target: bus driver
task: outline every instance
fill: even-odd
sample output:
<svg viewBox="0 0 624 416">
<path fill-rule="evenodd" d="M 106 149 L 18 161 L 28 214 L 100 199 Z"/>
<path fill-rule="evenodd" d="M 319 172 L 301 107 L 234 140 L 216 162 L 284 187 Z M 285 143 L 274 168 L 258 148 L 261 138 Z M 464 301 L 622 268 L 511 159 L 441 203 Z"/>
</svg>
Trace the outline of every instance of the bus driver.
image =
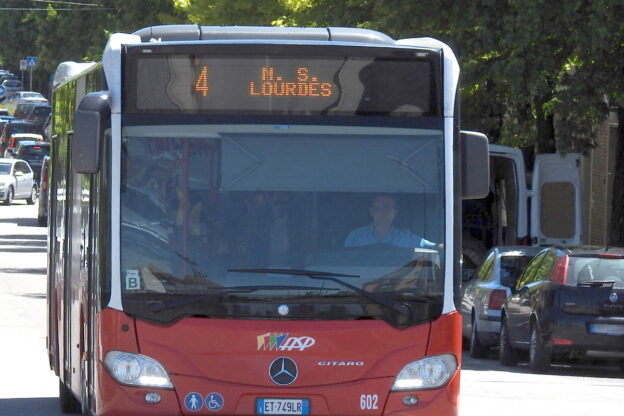
<svg viewBox="0 0 624 416">
<path fill-rule="evenodd" d="M 382 243 L 404 248 L 435 248 L 436 244 L 416 235 L 407 229 L 399 229 L 393 226 L 394 221 L 398 212 L 396 206 L 394 198 L 388 195 L 377 195 L 372 201 L 369 211 L 372 218 L 372 224 L 352 230 L 347 237 L 344 244 L 345 247 L 358 247 L 375 244 Z"/>
</svg>

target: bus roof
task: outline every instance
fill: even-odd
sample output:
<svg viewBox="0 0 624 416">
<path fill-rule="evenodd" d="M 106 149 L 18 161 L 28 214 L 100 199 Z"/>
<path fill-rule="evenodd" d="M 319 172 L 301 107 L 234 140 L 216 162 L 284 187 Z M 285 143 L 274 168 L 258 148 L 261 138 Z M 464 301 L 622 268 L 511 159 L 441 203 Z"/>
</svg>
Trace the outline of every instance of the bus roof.
<svg viewBox="0 0 624 416">
<path fill-rule="evenodd" d="M 203 26 L 188 24 L 184 25 L 163 25 L 144 28 L 132 33 L 141 37 L 141 42 L 148 42 L 152 40 L 165 41 L 185 41 L 239 39 L 262 39 L 295 40 L 350 42 L 365 43 L 394 44 L 394 39 L 380 32 L 366 29 L 334 27 L 316 28 L 288 27 L 237 26 Z"/>
</svg>

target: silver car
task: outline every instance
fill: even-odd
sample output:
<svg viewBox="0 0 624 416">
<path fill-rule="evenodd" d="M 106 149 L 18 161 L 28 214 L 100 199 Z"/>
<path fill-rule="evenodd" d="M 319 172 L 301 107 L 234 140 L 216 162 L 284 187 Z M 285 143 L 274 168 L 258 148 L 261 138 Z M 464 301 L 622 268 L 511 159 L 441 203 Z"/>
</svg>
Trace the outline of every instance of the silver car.
<svg viewBox="0 0 624 416">
<path fill-rule="evenodd" d="M 38 193 L 37 185 L 34 181 L 34 175 L 32 169 L 26 161 L 18 159 L 12 159 L 0 158 L 0 200 L 6 205 L 11 205 L 15 199 L 26 199 L 27 204 L 32 205 L 37 201 Z"/>
<path fill-rule="evenodd" d="M 525 267 L 542 248 L 527 246 L 501 246 L 493 248 L 489 251 L 474 277 L 464 284 L 461 312 L 463 320 L 462 333 L 464 339 L 468 340 L 470 355 L 475 358 L 483 358 L 487 356 L 491 346 L 498 346 L 501 321 L 501 308 L 504 301 L 511 293 L 511 289 L 515 284 Z"/>
</svg>

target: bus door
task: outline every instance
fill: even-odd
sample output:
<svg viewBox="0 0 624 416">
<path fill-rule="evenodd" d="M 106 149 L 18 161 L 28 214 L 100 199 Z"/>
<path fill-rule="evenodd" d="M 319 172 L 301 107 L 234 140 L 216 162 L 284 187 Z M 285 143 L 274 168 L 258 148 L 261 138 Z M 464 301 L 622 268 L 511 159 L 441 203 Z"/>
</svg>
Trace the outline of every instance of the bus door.
<svg viewBox="0 0 624 416">
<path fill-rule="evenodd" d="M 540 154 L 536 156 L 532 179 L 531 206 L 531 228 L 532 244 L 537 245 L 549 245 L 553 244 L 566 245 L 577 245 L 582 243 L 581 180 L 580 154 L 575 153 L 565 155 L 555 154 Z"/>
</svg>

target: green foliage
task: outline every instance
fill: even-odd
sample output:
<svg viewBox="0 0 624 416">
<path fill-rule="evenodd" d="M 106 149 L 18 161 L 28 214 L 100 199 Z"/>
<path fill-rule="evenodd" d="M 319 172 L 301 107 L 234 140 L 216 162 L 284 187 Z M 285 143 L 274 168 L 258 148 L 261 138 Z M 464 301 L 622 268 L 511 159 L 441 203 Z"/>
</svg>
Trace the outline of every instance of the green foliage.
<svg viewBox="0 0 624 416">
<path fill-rule="evenodd" d="M 283 3 L 279 0 L 238 0 L 234 1 L 230 0 L 189 0 L 185 1 L 176 1 L 175 4 L 178 9 L 185 12 L 190 22 L 201 25 L 270 25 L 277 19 L 284 16 L 285 10 Z"/>
<path fill-rule="evenodd" d="M 457 54 L 462 70 L 462 124 L 465 128 L 487 132 L 493 141 L 540 150 L 585 151 L 594 145 L 593 138 L 596 125 L 606 117 L 608 106 L 624 104 L 624 1 L 614 0 L 396 0 L 101 0 L 102 11 L 59 12 L 51 2 L 47 11 L 3 11 L 0 16 L 0 59 L 15 72 L 19 61 L 29 54 L 39 56 L 40 64 L 35 72 L 45 80 L 62 60 L 99 59 L 108 35 L 116 31 L 131 32 L 142 27 L 160 24 L 189 22 L 204 25 L 277 25 L 362 27 L 379 30 L 395 38 L 431 36 L 448 43 Z M 33 7 L 33 1 L 11 0 L 11 7 Z"/>
<path fill-rule="evenodd" d="M 185 15 L 174 8 L 171 0 L 130 1 L 126 0 L 101 0 L 97 2 L 103 7 L 77 11 L 64 11 L 55 9 L 54 4 L 48 4 L 47 10 L 15 11 L 0 11 L 0 57 L 7 67 L 17 74 L 19 70 L 19 60 L 29 56 L 38 56 L 38 63 L 33 75 L 37 78 L 32 87 L 46 93 L 49 78 L 60 62 L 71 60 L 79 61 L 100 59 L 109 34 L 113 32 L 132 32 L 142 27 L 167 23 L 180 23 L 185 21 Z M 16 8 L 41 8 L 39 4 L 28 1 L 13 0 L 10 6 Z"/>
</svg>

